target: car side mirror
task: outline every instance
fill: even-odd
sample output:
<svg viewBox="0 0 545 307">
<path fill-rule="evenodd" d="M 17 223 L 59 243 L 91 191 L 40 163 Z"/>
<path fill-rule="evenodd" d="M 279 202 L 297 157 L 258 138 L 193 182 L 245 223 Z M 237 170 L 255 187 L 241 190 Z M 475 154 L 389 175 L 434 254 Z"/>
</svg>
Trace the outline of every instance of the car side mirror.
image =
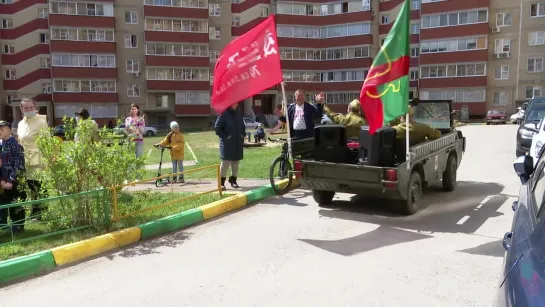
<svg viewBox="0 0 545 307">
<path fill-rule="evenodd" d="M 533 172 L 534 168 L 533 157 L 529 155 L 524 155 L 516 158 L 513 165 L 515 171 L 517 175 L 520 179 L 522 184 L 526 183 L 530 178 Z"/>
</svg>

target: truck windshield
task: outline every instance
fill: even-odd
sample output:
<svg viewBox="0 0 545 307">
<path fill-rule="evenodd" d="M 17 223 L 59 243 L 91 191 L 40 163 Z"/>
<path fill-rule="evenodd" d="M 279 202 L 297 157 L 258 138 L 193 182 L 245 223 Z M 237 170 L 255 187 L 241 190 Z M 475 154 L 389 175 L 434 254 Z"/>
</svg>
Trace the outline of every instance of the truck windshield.
<svg viewBox="0 0 545 307">
<path fill-rule="evenodd" d="M 427 124 L 434 128 L 439 129 L 447 129 L 451 127 L 450 118 L 450 110 L 448 102 L 427 102 L 425 103 L 421 103 L 414 107 L 414 120 L 418 122 Z"/>
</svg>

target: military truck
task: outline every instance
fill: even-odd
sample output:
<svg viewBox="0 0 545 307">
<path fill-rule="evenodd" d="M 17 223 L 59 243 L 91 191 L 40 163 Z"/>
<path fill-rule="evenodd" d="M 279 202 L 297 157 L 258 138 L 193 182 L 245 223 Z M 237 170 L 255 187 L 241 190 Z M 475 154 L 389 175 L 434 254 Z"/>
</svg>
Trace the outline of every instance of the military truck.
<svg viewBox="0 0 545 307">
<path fill-rule="evenodd" d="M 336 192 L 348 193 L 377 198 L 389 199 L 396 203 L 397 210 L 402 214 L 411 215 L 418 211 L 424 188 L 434 183 L 441 183 L 444 191 L 454 191 L 457 184 L 457 169 L 461 162 L 466 142 L 461 131 L 457 130 L 454 125 L 452 100 L 419 100 L 413 107 L 415 111 L 414 120 L 427 124 L 441 131 L 442 135 L 439 139 L 424 142 L 409 148 L 410 156 L 408 168 L 408 161 L 395 162 L 390 166 L 372 166 L 359 163 L 334 163 L 319 161 L 311 157 L 294 159 L 294 172 L 303 188 L 312 190 L 313 198 L 321 207 L 331 203 Z"/>
</svg>

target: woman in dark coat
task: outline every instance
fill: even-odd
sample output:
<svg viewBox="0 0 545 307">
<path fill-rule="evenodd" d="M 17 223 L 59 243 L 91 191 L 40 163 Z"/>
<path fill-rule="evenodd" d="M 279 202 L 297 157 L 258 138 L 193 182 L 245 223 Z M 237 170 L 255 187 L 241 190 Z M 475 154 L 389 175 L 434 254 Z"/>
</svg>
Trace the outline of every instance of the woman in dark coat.
<svg viewBox="0 0 545 307">
<path fill-rule="evenodd" d="M 222 113 L 217 119 L 215 125 L 215 131 L 220 140 L 219 144 L 221 164 L 220 168 L 222 189 L 226 190 L 225 185 L 226 177 L 229 167 L 231 167 L 231 175 L 228 181 L 233 188 L 238 188 L 237 179 L 239 163 L 243 158 L 243 146 L 245 135 L 245 126 L 242 115 L 237 110 L 239 104 L 235 104 Z"/>
</svg>

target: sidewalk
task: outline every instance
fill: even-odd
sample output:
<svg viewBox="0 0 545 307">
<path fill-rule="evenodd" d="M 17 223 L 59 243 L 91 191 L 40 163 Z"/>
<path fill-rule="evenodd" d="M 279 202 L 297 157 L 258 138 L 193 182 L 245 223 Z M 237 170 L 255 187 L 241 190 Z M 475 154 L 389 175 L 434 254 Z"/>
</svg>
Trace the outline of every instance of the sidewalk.
<svg viewBox="0 0 545 307">
<path fill-rule="evenodd" d="M 203 192 L 217 189 L 217 181 L 214 179 L 196 179 L 192 180 L 190 179 L 184 184 L 177 183 L 173 184 L 170 184 L 164 187 L 156 187 L 154 182 L 149 182 L 137 184 L 134 186 L 129 186 L 125 188 L 128 191 L 136 191 L 149 190 L 161 192 Z M 227 192 L 245 192 L 262 186 L 271 183 L 266 179 L 238 179 L 237 182 L 240 187 L 239 189 L 231 188 L 230 184 L 226 181 Z"/>
</svg>

